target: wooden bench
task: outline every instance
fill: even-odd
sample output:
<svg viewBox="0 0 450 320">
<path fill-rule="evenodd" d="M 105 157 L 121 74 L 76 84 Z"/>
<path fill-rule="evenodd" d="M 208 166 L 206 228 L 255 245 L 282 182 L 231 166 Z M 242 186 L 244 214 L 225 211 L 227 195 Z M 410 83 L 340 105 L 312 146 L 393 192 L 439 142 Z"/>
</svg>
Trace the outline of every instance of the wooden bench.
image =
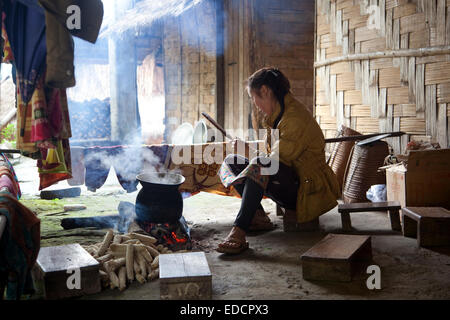
<svg viewBox="0 0 450 320">
<path fill-rule="evenodd" d="M 320 228 L 319 217 L 311 221 L 303 223 L 297 223 L 297 215 L 296 211 L 283 208 L 277 205 L 277 215 L 283 215 L 283 232 L 309 232 L 318 231 Z"/>
<path fill-rule="evenodd" d="M 42 293 L 46 299 L 59 299 L 80 296 L 97 293 L 101 291 L 101 287 L 99 273 L 100 264 L 83 248 L 78 244 L 70 244 L 61 246 L 45 247 L 40 249 L 35 267 L 33 270 L 33 276 L 35 283 L 38 288 L 42 288 Z M 80 281 L 80 289 L 68 287 L 68 283 L 69 277 L 73 277 L 76 273 L 66 273 L 69 270 L 79 269 Z"/>
<path fill-rule="evenodd" d="M 406 207 L 402 209 L 403 229 L 403 235 L 406 237 L 410 237 L 417 238 L 418 245 L 423 247 L 432 246 L 443 246 L 450 245 L 450 211 L 444 208 L 438 207 Z"/>
<path fill-rule="evenodd" d="M 352 280 L 354 274 L 363 267 L 367 267 L 368 263 L 372 259 L 371 236 L 353 235 L 329 234 L 301 256 L 303 275 L 304 280 L 313 280 L 336 281 L 348 282 Z"/>
<path fill-rule="evenodd" d="M 205 254 L 204 252 L 190 252 L 186 253 L 162 254 L 159 256 L 160 288 L 160 298 L 163 300 L 206 300 L 211 299 L 212 291 L 212 277 Z"/>
<path fill-rule="evenodd" d="M 358 203 L 338 204 L 338 211 L 341 215 L 342 229 L 349 232 L 352 228 L 351 224 L 350 213 L 365 212 L 371 212 L 388 211 L 390 219 L 391 225 L 392 230 L 401 231 L 401 227 L 399 211 L 401 207 L 400 203 L 396 201 L 391 201 L 387 202 L 370 202 Z"/>
</svg>

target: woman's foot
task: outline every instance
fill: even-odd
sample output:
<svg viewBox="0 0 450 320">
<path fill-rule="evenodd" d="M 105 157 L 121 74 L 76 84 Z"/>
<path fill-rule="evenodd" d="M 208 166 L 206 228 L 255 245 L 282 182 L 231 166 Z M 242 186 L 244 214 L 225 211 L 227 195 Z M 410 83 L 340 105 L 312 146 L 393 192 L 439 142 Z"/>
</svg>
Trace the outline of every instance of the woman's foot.
<svg viewBox="0 0 450 320">
<path fill-rule="evenodd" d="M 248 249 L 249 245 L 245 238 L 246 232 L 238 227 L 234 226 L 225 240 L 221 243 L 220 243 L 216 249 L 217 252 L 222 253 L 234 254 L 238 254 Z"/>
<path fill-rule="evenodd" d="M 273 223 L 271 221 L 267 214 L 264 210 L 258 209 L 256 212 L 251 224 L 249 228 L 250 231 L 266 231 L 273 230 L 275 227 Z"/>
</svg>

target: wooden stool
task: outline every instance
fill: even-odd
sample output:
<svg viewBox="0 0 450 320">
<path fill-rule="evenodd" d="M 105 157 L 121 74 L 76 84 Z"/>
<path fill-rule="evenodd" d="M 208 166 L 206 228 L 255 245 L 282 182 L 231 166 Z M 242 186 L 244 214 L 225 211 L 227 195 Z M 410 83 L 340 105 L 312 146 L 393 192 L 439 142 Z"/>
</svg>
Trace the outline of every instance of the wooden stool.
<svg viewBox="0 0 450 320">
<path fill-rule="evenodd" d="M 346 231 L 350 231 L 352 229 L 350 217 L 350 213 L 361 212 L 365 212 L 388 211 L 389 213 L 390 221 L 392 230 L 401 231 L 401 225 L 400 220 L 399 211 L 401 207 L 400 203 L 396 201 L 391 201 L 387 202 L 372 202 L 358 203 L 338 204 L 338 211 L 341 215 L 342 229 Z"/>
<path fill-rule="evenodd" d="M 211 299 L 212 291 L 212 277 L 205 254 L 204 252 L 190 252 L 186 253 L 162 254 L 159 256 L 160 288 L 160 298 L 163 300 L 206 300 Z"/>
<path fill-rule="evenodd" d="M 450 211 L 444 208 L 438 207 L 406 207 L 402 209 L 403 229 L 403 235 L 406 237 L 410 237 L 417 238 L 418 245 L 423 247 L 430 246 L 441 246 L 450 245 Z"/>
<path fill-rule="evenodd" d="M 284 232 L 309 232 L 318 231 L 320 228 L 319 217 L 311 221 L 303 223 L 297 223 L 297 215 L 296 211 L 291 210 L 283 208 L 277 205 L 277 210 L 277 215 L 282 215 L 283 217 L 283 228 Z M 282 212 L 280 214 L 278 212 Z"/>
<path fill-rule="evenodd" d="M 41 284 L 46 299 L 59 299 L 79 296 L 101 292 L 101 287 L 99 273 L 99 263 L 83 248 L 78 244 L 70 244 L 59 246 L 41 248 L 37 259 L 36 266 L 33 271 L 34 280 L 37 284 Z M 67 283 L 69 277 L 73 277 L 75 273 L 66 273 L 70 269 L 80 269 L 80 289 L 69 289 Z"/>
<path fill-rule="evenodd" d="M 337 281 L 347 282 L 351 281 L 353 276 L 359 269 L 367 264 L 372 258 L 371 237 L 369 236 L 354 235 L 328 234 L 327 236 L 301 256 L 303 273 L 304 280 L 314 280 Z"/>
</svg>

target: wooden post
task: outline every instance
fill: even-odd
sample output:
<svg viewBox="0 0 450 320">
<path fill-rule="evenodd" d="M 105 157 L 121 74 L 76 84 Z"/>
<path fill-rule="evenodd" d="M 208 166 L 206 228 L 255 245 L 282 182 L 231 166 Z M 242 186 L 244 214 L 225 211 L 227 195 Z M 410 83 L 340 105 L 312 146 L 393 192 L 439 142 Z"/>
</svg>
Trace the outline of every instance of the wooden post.
<svg viewBox="0 0 450 320">
<path fill-rule="evenodd" d="M 401 227 L 400 220 L 399 211 L 398 209 L 394 209 L 392 210 L 388 210 L 389 214 L 391 225 L 392 230 L 397 231 L 401 231 Z"/>
<path fill-rule="evenodd" d="M 108 42 L 109 48 L 110 81 L 111 101 L 111 140 L 122 143 L 129 143 L 135 140 L 136 136 L 140 131 L 140 124 L 137 101 L 137 85 L 136 72 L 137 68 L 136 57 L 135 39 L 132 33 L 127 32 L 119 36 L 111 34 Z M 126 10 L 133 8 L 134 4 L 134 0 L 115 0 L 113 14 L 113 20 L 119 20 Z"/>
</svg>

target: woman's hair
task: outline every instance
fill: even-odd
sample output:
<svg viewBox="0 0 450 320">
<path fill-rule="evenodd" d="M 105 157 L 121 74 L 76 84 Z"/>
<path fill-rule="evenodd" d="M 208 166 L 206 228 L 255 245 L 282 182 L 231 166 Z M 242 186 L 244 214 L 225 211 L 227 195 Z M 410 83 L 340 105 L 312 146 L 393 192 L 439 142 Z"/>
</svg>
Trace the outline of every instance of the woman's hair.
<svg viewBox="0 0 450 320">
<path fill-rule="evenodd" d="M 251 76 L 249 78 L 247 82 L 247 89 L 255 91 L 259 96 L 259 91 L 263 85 L 264 85 L 271 89 L 279 103 L 284 106 L 284 98 L 287 93 L 289 93 L 291 87 L 288 79 L 284 75 L 281 71 L 276 68 L 272 67 L 266 67 L 257 71 Z"/>
</svg>

